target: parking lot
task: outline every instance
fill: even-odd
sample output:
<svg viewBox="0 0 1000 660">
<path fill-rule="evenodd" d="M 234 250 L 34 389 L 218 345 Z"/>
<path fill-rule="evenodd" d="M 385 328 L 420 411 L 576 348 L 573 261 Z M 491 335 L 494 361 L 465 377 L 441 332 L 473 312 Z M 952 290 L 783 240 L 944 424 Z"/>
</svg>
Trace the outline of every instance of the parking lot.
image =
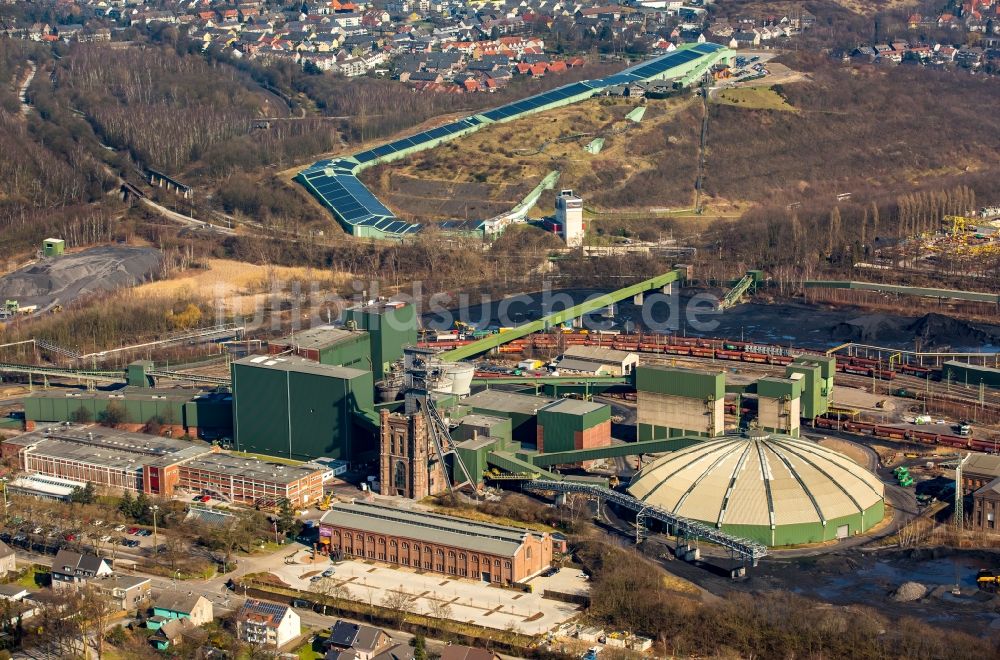
<svg viewBox="0 0 1000 660">
<path fill-rule="evenodd" d="M 14 515 L 0 533 L 0 540 L 15 547 L 42 553 L 53 554 L 63 547 L 74 549 L 85 547 L 93 548 L 103 554 L 113 554 L 111 549 L 136 552 L 143 548 L 152 548 L 154 541 L 151 529 L 140 526 L 98 519 L 82 520 L 71 523 L 64 520 L 57 522 L 41 517 L 29 519 Z M 158 541 L 165 539 L 162 534 Z"/>
<path fill-rule="evenodd" d="M 526 581 L 533 587 L 534 593 L 542 594 L 546 591 L 572 595 L 588 595 L 590 591 L 590 583 L 585 573 L 576 569 L 564 568 L 551 575 L 540 575 Z"/>
<path fill-rule="evenodd" d="M 344 586 L 352 598 L 378 605 L 383 603 L 395 593 L 403 591 L 413 596 L 406 609 L 410 612 L 446 616 L 450 619 L 502 630 L 509 629 L 532 635 L 545 633 L 580 613 L 580 607 L 571 604 L 542 598 L 539 593 L 528 593 L 495 587 L 480 582 L 432 573 L 418 573 L 412 569 L 396 569 L 354 560 L 311 566 L 299 564 L 282 565 L 270 571 L 294 588 L 322 593 L 324 587 L 309 579 L 332 565 L 336 571 L 330 581 Z"/>
</svg>

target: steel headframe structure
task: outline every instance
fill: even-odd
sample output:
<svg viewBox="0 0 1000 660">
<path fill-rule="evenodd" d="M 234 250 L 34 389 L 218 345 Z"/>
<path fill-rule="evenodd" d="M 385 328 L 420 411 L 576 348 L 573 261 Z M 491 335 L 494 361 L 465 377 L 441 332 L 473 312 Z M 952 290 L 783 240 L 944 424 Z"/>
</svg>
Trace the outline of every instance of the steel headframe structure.
<svg viewBox="0 0 1000 660">
<path fill-rule="evenodd" d="M 641 527 L 650 519 L 657 520 L 672 527 L 679 536 L 702 539 L 728 549 L 731 553 L 756 566 L 759 560 L 769 554 L 768 547 L 758 542 L 729 534 L 701 522 L 682 517 L 655 505 L 650 505 L 629 495 L 602 486 L 568 481 L 530 480 L 521 485 L 524 490 L 539 491 L 550 491 L 560 493 L 580 493 L 607 501 L 637 513 L 637 524 Z"/>
</svg>

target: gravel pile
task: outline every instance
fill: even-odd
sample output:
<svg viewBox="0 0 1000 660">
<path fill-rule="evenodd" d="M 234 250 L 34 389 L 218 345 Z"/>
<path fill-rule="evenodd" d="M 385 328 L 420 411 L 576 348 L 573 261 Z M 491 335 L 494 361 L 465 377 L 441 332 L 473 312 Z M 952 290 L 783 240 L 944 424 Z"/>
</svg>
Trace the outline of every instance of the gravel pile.
<svg viewBox="0 0 1000 660">
<path fill-rule="evenodd" d="M 82 296 L 140 284 L 152 280 L 161 267 L 162 256 L 159 250 L 145 247 L 103 246 L 65 255 L 57 258 L 47 258 L 0 278 L 0 300 L 17 300 L 21 306 L 36 305 L 41 309 L 56 303 L 65 305 Z"/>
<path fill-rule="evenodd" d="M 924 597 L 927 593 L 927 589 L 923 584 L 911 581 L 903 584 L 899 587 L 893 595 L 892 599 L 897 602 L 910 602 L 918 600 Z"/>
</svg>

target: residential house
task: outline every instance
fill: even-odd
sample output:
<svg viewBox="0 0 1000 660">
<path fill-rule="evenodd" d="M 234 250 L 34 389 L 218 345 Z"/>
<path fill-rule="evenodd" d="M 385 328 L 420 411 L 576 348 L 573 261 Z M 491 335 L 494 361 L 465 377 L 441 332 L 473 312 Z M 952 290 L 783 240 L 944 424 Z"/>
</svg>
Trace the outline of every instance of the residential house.
<svg viewBox="0 0 1000 660">
<path fill-rule="evenodd" d="M 301 631 L 300 616 L 289 606 L 250 598 L 246 601 L 236 616 L 237 635 L 240 640 L 249 643 L 274 648 L 280 648 L 300 635 Z"/>
<path fill-rule="evenodd" d="M 330 634 L 323 646 L 327 659 L 340 660 L 372 660 L 395 645 L 391 637 L 385 631 L 375 627 L 339 620 L 331 627 Z"/>
<path fill-rule="evenodd" d="M 407 72 L 403 72 L 398 79 L 402 82 L 430 82 L 438 84 L 444 81 L 441 73 L 426 71 L 418 71 L 413 73 Z"/>
<path fill-rule="evenodd" d="M 16 571 L 16 562 L 15 551 L 2 541 L 0 541 L 0 576 Z"/>
<path fill-rule="evenodd" d="M 739 48 L 750 48 L 760 46 L 760 33 L 755 28 L 753 30 L 734 32 L 729 42 L 729 47 L 734 49 Z"/>
<path fill-rule="evenodd" d="M 156 626 L 152 635 L 148 638 L 151 645 L 158 650 L 162 651 L 166 650 L 172 646 L 176 646 L 181 642 L 184 635 L 197 627 L 188 619 L 171 619 L 161 622 Z"/>
<path fill-rule="evenodd" d="M 113 573 L 112 566 L 104 559 L 92 554 L 82 554 L 65 549 L 60 549 L 53 561 L 51 571 L 53 589 L 76 588 L 93 578 L 110 577 Z"/>
<path fill-rule="evenodd" d="M 440 656 L 440 660 L 500 660 L 500 656 L 495 653 L 484 649 L 452 644 L 445 647 L 442 651 Z"/>
<path fill-rule="evenodd" d="M 197 627 L 211 622 L 214 617 L 212 601 L 203 596 L 190 591 L 174 590 L 169 590 L 161 593 L 153 602 L 152 609 L 154 617 L 161 617 L 165 620 L 176 619 L 188 619 Z"/>
<path fill-rule="evenodd" d="M 331 71 L 335 71 L 346 77 L 355 77 L 364 75 L 368 71 L 368 67 L 364 59 L 360 57 L 349 57 L 337 60 L 330 68 Z"/>
<path fill-rule="evenodd" d="M 982 64 L 984 56 L 984 51 L 981 47 L 976 46 L 972 47 L 963 47 L 959 49 L 954 58 L 956 64 L 965 68 L 973 69 L 977 68 Z"/>
<path fill-rule="evenodd" d="M 123 611 L 132 611 L 144 608 L 150 597 L 151 591 L 151 580 L 145 577 L 120 575 L 103 578 L 92 582 L 117 608 Z"/>
</svg>

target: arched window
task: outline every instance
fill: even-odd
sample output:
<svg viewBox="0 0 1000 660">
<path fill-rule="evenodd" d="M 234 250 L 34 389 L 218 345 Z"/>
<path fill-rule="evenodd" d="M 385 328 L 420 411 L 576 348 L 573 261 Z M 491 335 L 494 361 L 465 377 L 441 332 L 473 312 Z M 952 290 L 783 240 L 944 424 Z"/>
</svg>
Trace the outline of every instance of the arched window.
<svg viewBox="0 0 1000 660">
<path fill-rule="evenodd" d="M 409 546 L 407 542 L 403 542 L 402 545 L 402 549 L 404 550 L 408 550 L 409 548 Z M 419 549 L 418 550 L 419 552 Z"/>
<path fill-rule="evenodd" d="M 456 553 L 453 551 L 449 551 L 448 556 L 449 554 L 449 558 L 453 559 L 456 557 Z"/>
<path fill-rule="evenodd" d="M 436 555 L 440 557 L 443 557 L 444 554 L 442 549 L 438 548 L 437 550 L 436 548 Z"/>
<path fill-rule="evenodd" d="M 459 559 L 461 560 L 465 560 L 466 558 L 466 554 L 464 553 L 459 553 Z"/>
<path fill-rule="evenodd" d="M 526 551 L 526 558 L 531 560 L 532 556 L 532 548 L 527 546 Z"/>
</svg>

